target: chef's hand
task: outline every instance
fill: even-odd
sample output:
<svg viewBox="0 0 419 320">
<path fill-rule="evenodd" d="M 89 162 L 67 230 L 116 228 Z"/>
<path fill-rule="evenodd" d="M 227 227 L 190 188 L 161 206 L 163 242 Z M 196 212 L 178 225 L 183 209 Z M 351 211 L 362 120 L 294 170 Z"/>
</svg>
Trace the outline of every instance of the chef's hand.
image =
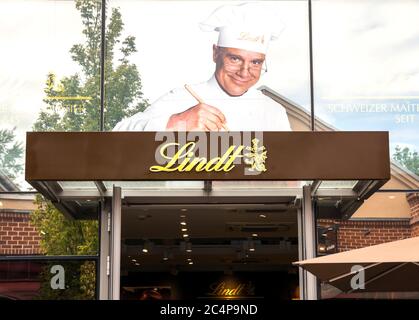
<svg viewBox="0 0 419 320">
<path fill-rule="evenodd" d="M 228 131 L 226 124 L 226 119 L 223 113 L 218 109 L 209 105 L 202 103 L 200 103 L 181 113 L 174 114 L 170 117 L 165 130 L 174 131 Z"/>
</svg>

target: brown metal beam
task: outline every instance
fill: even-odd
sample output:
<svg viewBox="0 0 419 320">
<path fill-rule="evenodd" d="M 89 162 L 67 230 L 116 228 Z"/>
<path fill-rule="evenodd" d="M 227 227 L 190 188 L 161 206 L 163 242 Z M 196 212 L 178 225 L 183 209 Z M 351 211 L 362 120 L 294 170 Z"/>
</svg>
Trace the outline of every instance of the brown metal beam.
<svg viewBox="0 0 419 320">
<path fill-rule="evenodd" d="M 266 171 L 258 175 L 244 175 L 246 164 L 237 164 L 230 172 L 195 172 L 150 172 L 149 167 L 156 165 L 155 154 L 162 142 L 157 140 L 154 132 L 29 132 L 27 136 L 26 161 L 26 181 L 58 181 L 139 180 L 308 180 L 388 180 L 390 175 L 388 132 L 263 132 L 263 144 L 267 149 Z M 216 133 L 219 137 L 228 137 L 230 132 Z M 210 143 L 210 133 L 206 133 L 208 147 Z"/>
</svg>

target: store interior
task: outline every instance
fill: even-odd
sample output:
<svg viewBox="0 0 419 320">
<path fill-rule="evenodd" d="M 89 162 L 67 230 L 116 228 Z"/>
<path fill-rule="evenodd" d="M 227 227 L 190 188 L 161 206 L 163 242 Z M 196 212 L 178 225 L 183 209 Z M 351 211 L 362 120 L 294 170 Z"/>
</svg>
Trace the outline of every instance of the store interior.
<svg viewBox="0 0 419 320">
<path fill-rule="evenodd" d="M 261 203 L 255 198 L 254 203 L 204 204 L 127 204 L 122 206 L 121 265 L 121 299 L 135 300 L 156 299 L 195 299 L 216 298 L 223 299 L 246 298 L 269 298 L 287 300 L 298 298 L 298 269 L 292 266 L 292 262 L 298 260 L 298 233 L 297 210 L 292 203 Z"/>
</svg>

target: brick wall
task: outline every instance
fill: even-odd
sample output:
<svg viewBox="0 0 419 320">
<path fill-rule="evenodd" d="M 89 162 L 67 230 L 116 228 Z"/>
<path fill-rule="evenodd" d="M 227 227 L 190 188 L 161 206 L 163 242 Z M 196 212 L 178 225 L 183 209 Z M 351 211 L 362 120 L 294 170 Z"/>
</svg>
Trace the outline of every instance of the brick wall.
<svg viewBox="0 0 419 320">
<path fill-rule="evenodd" d="M 29 217 L 29 213 L 19 213 L 3 211 L 4 212 L 0 212 L 0 255 L 32 255 L 41 254 L 39 243 L 41 239 L 40 235 L 33 225 L 30 224 Z"/>
<path fill-rule="evenodd" d="M 374 220 L 375 221 L 367 220 L 319 220 L 318 224 L 323 226 L 330 225 L 337 225 L 337 244 L 339 252 L 375 245 L 387 242 L 399 240 L 411 237 L 410 221 L 407 219 L 405 220 L 388 221 Z"/>
<path fill-rule="evenodd" d="M 411 209 L 411 218 L 410 222 L 411 226 L 411 235 L 412 237 L 419 236 L 419 193 L 411 193 L 406 196 L 408 202 Z"/>
</svg>

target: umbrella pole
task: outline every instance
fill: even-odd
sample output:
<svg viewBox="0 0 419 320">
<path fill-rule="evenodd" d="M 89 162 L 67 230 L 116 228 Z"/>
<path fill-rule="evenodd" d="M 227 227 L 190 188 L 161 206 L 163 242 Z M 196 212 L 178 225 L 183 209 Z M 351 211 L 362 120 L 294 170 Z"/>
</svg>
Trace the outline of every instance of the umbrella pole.
<svg viewBox="0 0 419 320">
<path fill-rule="evenodd" d="M 352 271 L 336 277 L 329 280 L 326 282 L 329 283 L 334 282 L 341 279 L 349 276 L 354 275 L 360 271 L 358 270 L 356 271 Z M 382 263 L 373 263 L 375 264 L 371 264 L 362 269 L 364 271 L 381 264 Z"/>
</svg>

